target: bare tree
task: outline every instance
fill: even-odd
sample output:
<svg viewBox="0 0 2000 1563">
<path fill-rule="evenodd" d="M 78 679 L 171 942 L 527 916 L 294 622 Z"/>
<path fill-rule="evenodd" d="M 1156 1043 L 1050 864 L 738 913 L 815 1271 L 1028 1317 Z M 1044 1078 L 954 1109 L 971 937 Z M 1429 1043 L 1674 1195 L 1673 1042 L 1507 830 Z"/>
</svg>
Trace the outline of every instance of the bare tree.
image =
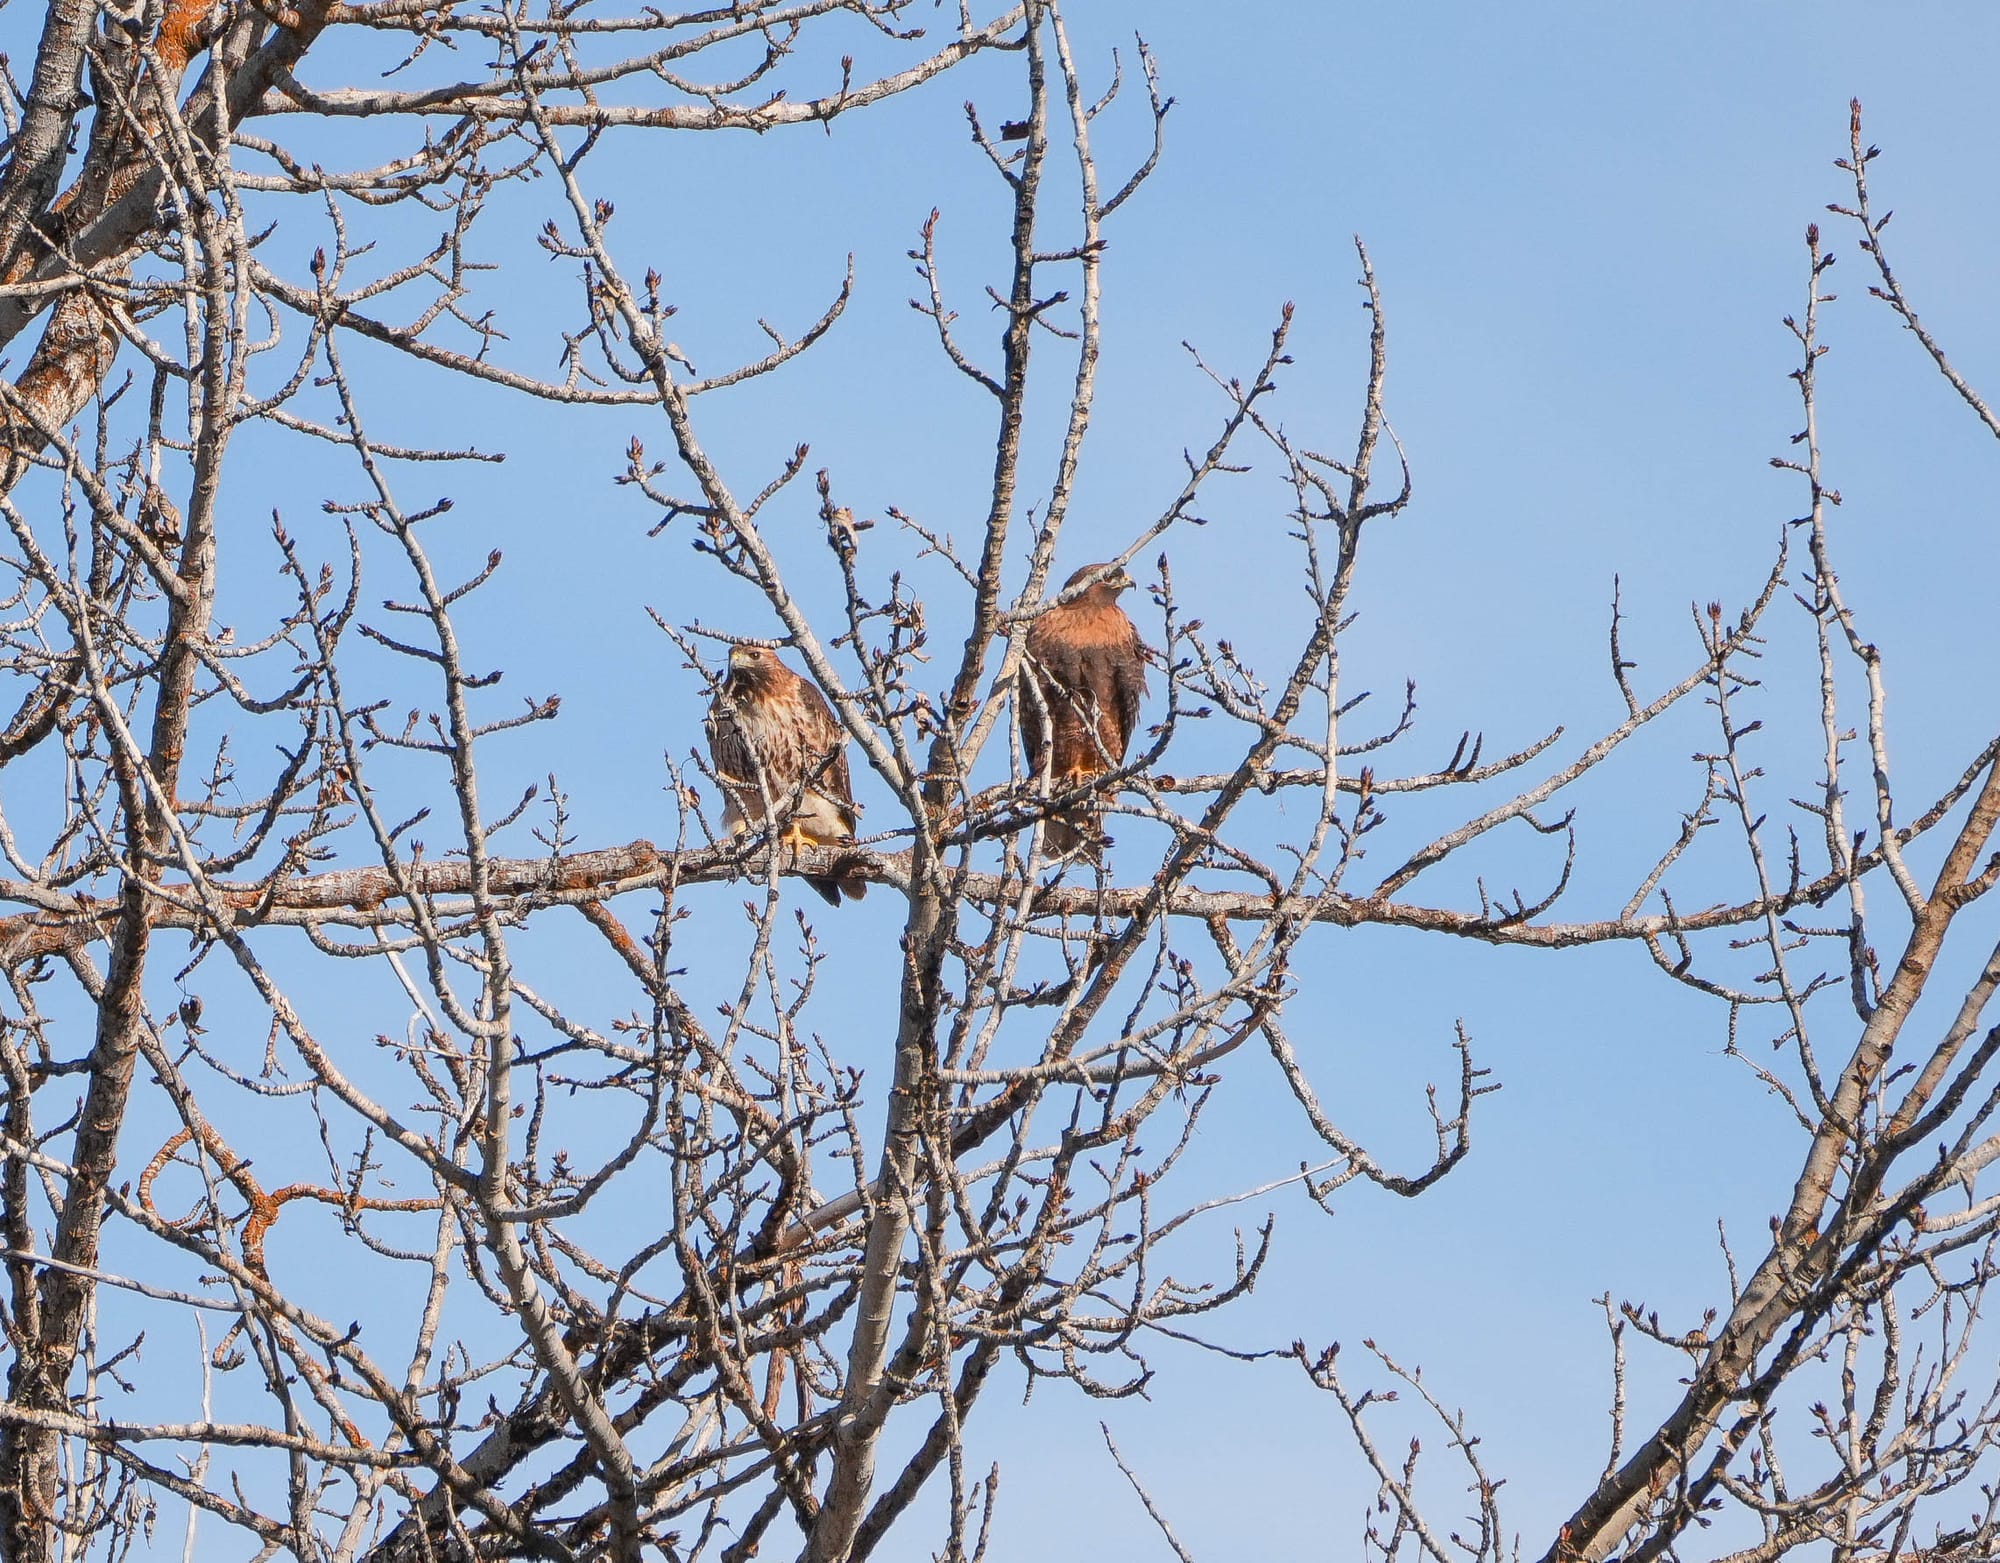
<svg viewBox="0 0 2000 1563">
<path fill-rule="evenodd" d="M 1155 720 L 1120 766 L 1082 782 L 1028 771 L 1015 736 L 1027 629 L 1047 606 L 1093 411 L 1106 231 L 1158 164 L 1170 104 L 1141 45 L 1134 88 L 1077 58 L 1054 0 L 957 16 L 925 40 L 907 0 L 801 0 L 675 13 L 371 3 L 98 9 L 58 0 L 27 88 L 6 98 L 11 151 L 0 188 L 0 343 L 42 327 L 6 405 L 6 669 L 17 690 L 0 757 L 25 779 L 4 816 L 6 1404 L 0 1408 L 0 1550 L 23 1561 L 126 1553 L 178 1499 L 191 1558 L 221 1529 L 262 1557 L 748 1557 L 781 1541 L 816 1563 L 869 1556 L 935 1479 L 946 1493 L 942 1556 L 985 1555 L 999 1475 L 972 1467 L 963 1428 L 998 1370 L 1112 1397 L 1144 1387 L 1150 1346 L 1254 1287 L 1270 1247 L 1269 1223 L 1209 1272 L 1178 1276 L 1179 1235 L 1245 1190 L 1186 1188 L 1174 1174 L 1229 1054 L 1265 1051 L 1297 1102 L 1313 1200 L 1358 1183 L 1413 1197 L 1461 1164 L 1484 1080 L 1462 1033 L 1427 1166 L 1386 1166 L 1328 1108 L 1284 1020 L 1308 944 L 1363 923 L 1545 949 L 1624 940 L 1735 1007 L 1777 1001 L 1796 1066 L 1758 1074 L 1789 1097 L 1810 1144 L 1796 1199 L 1721 1325 L 1677 1335 L 1636 1310 L 1622 1320 L 1694 1360 L 1682 1410 L 1642 1442 L 1625 1436 L 1551 1557 L 1667 1551 L 1717 1501 L 1757 1515 L 1765 1556 L 1831 1539 L 1844 1557 L 1979 1551 L 1990 1526 L 1918 1540 L 1918 1503 L 1969 1477 L 1987 1447 L 1991 1404 L 1954 1398 L 1986 1274 L 1984 1004 L 1999 956 L 1925 1065 L 1890 1089 L 1889 1050 L 1953 920 L 1992 883 L 1996 747 L 1907 824 L 1891 806 L 1876 654 L 1845 609 L 1828 559 L 1812 401 L 1820 272 L 1800 331 L 1810 507 L 1746 609 L 1707 614 L 1682 672 L 1644 689 L 1611 633 L 1623 718 L 1584 744 L 1554 732 L 1496 760 L 1466 733 L 1444 765 L 1399 762 L 1418 730 L 1414 696 L 1361 734 L 1339 659 L 1366 537 L 1408 503 L 1412 480 L 1385 417 L 1387 316 L 1366 251 L 1356 248 L 1369 331 L 1357 426 L 1337 457 L 1277 421 L 1291 310 L 1246 374 L 1211 370 L 1212 426 L 1115 557 L 1150 574 Z M 703 398 L 780 369 L 836 325 L 849 293 L 759 359 L 701 377 L 669 337 L 666 284 L 616 240 L 600 153 L 623 135 L 826 125 L 990 52 L 1017 68 L 1016 120 L 970 112 L 1008 238 L 995 345 L 962 324 L 931 220 L 911 252 L 942 367 L 991 401 L 991 466 L 968 542 L 897 510 L 861 520 L 803 446 L 775 471 L 727 471 L 704 442 Z M 636 429 L 622 482 L 651 505 L 685 578 L 655 619 L 706 688 L 729 641 L 781 642 L 849 734 L 874 809 L 863 841 L 811 848 L 721 831 L 716 780 L 676 752 L 674 840 L 584 843 L 558 783 L 492 802 L 492 756 L 548 730 L 555 697 L 507 703 L 491 659 L 460 607 L 503 567 L 442 574 L 427 543 L 450 501 L 405 499 L 406 474 L 500 453 L 406 444 L 379 430 L 356 365 L 380 360 L 436 381 L 608 412 Z M 1722 724 L 1700 799 L 1623 905 L 1558 917 L 1576 848 L 1564 794 L 1672 708 L 1708 700 Z M 1176 589 L 1169 550 L 1218 478 L 1256 462 L 1277 475 L 1309 615 L 1289 658 L 1260 673 Z M 1741 715 L 1768 612 L 1800 581 L 1824 667 L 1823 863 L 1768 846 Z M 361 494 L 252 538 L 221 504 L 241 428 L 340 453 Z M 1296 1354 L 1348 1414 L 1394 1520 L 1380 1551 L 1496 1555 L 1507 1545 L 1484 1455 L 1438 1400 L 1478 1490 L 1475 1537 L 1440 1537 L 1328 1352 Z M 898 901 L 869 1013 L 826 1015 L 823 948 L 796 901 L 796 876 L 871 881 Z M 558 355 L 510 340 L 508 286 L 482 270 L 497 208 L 548 199 L 538 242 L 573 279 Z M 1775 1458 L 1778 1394 L 1830 1360 L 1845 1391 L 1823 1415 L 1841 1470 L 1803 1486 Z M 1821 1073 L 1797 946 L 1841 939 L 1862 1031 L 1850 1063 Z M 1730 818 L 1749 842 L 1751 877 L 1732 902 L 1676 907 L 1669 884 L 1703 827 Z M 1836 670 L 1850 657 L 1868 674 L 1874 838 L 1848 823 Z M 1551 840 L 1543 887 L 1498 892 L 1449 872 L 1514 825 Z M 689 968 L 684 919 L 718 923 L 748 887 L 747 955 L 727 974 Z M 272 546 L 279 566 L 254 633 L 217 622 L 218 581 Z M 1911 919 L 1908 954 L 1882 979 L 1861 892 L 1871 876 L 1893 885 Z M 1113 839 L 1100 861 L 1049 852 L 1046 825 L 1086 789 Z M 1101 179 L 1092 127 L 1113 110 L 1152 130 L 1138 166 Z M 1386 829 L 1385 798 L 1469 799 L 1438 835 Z M 702 581 L 753 587 L 763 623 L 701 624 Z M 1703 937 L 1753 944 L 1761 984 L 1705 973 Z M 1857 128 L 1857 211 L 1892 305 L 1916 328 L 1868 213 Z M 325 235 L 299 277 L 265 244 L 274 224 Z M 403 138 L 353 168 L 343 120 Z M 840 611 L 814 624 L 794 585 L 838 580 Z M 1951 841 L 1928 892 L 1907 859 L 1933 833 Z M 308 86 L 320 61 L 357 81 L 386 64 L 392 86 Z M 273 1246 L 304 1226 L 335 1264 Z M 603 980 L 576 997 L 576 934 Z M 810 548 L 771 518 L 818 518 Z"/>
</svg>

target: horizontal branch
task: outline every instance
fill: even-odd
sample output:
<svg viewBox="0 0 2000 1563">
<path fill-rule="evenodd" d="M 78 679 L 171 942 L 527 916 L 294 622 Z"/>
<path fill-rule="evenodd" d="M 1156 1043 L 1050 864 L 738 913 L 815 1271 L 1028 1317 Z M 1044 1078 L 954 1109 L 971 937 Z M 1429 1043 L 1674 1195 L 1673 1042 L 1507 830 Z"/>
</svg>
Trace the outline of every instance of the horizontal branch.
<svg viewBox="0 0 2000 1563">
<path fill-rule="evenodd" d="M 1823 900 L 1846 884 L 1848 876 L 1832 872 L 1770 899 L 1712 905 L 1704 910 L 1552 923 L 1335 892 L 1277 900 L 1267 893 L 1181 887 L 1165 898 L 1167 915 L 1206 921 L 1295 922 L 1406 927 L 1505 945 L 1555 949 L 1620 940 L 1645 940 L 1733 926 Z M 588 903 L 672 885 L 761 880 L 768 868 L 764 848 L 731 843 L 668 853 L 643 839 L 618 847 L 557 856 L 487 860 L 486 875 L 492 897 L 509 910 Z M 399 927 L 411 922 L 389 870 L 371 866 L 250 884 L 210 883 L 214 898 L 235 913 L 235 926 Z M 0 967 L 72 951 L 106 937 L 123 908 L 117 900 L 52 891 L 25 881 L 0 879 L 0 902 L 13 901 L 36 909 L 0 920 Z M 842 877 L 912 891 L 913 853 L 836 846 L 787 850 L 778 872 L 787 877 Z M 1029 903 L 1030 916 L 1126 917 L 1138 913 L 1158 892 L 1151 883 L 1114 887 L 1057 881 L 1038 890 Z M 470 912 L 471 868 L 461 860 L 402 864 L 398 873 L 437 915 Z M 213 923 L 187 884 L 163 883 L 150 905 L 153 927 L 199 932 Z M 999 874 L 971 872 L 961 878 L 966 898 L 987 905 L 1019 902 L 1019 884 Z"/>
</svg>

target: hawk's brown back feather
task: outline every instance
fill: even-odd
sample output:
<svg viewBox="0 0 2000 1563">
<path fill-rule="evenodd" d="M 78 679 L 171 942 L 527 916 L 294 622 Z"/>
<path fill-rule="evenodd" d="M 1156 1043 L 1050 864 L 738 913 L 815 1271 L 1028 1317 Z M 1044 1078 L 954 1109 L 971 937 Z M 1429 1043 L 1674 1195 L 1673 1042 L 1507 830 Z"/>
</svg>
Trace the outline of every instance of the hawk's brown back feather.
<svg viewBox="0 0 2000 1563">
<path fill-rule="evenodd" d="M 1116 605 L 1116 586 L 1106 583 L 1094 586 L 1070 602 L 1045 610 L 1034 622 L 1026 639 L 1027 675 L 1033 686 L 1017 695 L 1017 709 L 1025 756 L 1034 775 L 1048 770 L 1053 788 L 1061 788 L 1122 765 L 1127 754 L 1147 688 L 1143 644 L 1131 619 Z M 1071 809 L 1051 819 L 1044 836 L 1053 852 L 1070 851 L 1086 838 L 1078 825 L 1091 828 L 1095 810 Z M 1102 566 L 1091 566 L 1071 577 L 1070 584 Z"/>
</svg>

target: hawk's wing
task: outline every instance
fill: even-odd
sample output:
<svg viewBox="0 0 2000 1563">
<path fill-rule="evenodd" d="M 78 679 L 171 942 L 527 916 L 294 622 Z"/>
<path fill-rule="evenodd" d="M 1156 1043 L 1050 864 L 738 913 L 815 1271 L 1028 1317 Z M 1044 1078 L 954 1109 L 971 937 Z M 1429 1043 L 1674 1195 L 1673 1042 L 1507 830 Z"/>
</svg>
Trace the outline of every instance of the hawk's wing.
<svg viewBox="0 0 2000 1563">
<path fill-rule="evenodd" d="M 857 827 L 859 810 L 853 798 L 849 763 L 846 751 L 847 736 L 819 689 L 804 678 L 793 674 L 790 680 L 790 710 L 785 714 L 794 734 L 798 758 L 796 775 L 805 778 L 809 787 L 837 806 L 845 830 L 851 835 Z"/>
<path fill-rule="evenodd" d="M 725 780 L 755 782 L 756 763 L 749 745 L 726 696 L 718 693 L 708 708 L 704 725 L 709 744 L 711 761 L 718 775 Z"/>
<path fill-rule="evenodd" d="M 1134 733 L 1138 730 L 1142 703 L 1147 690 L 1144 648 L 1135 626 L 1121 613 L 1126 633 L 1124 639 L 1110 650 L 1106 660 L 1109 688 L 1104 707 L 1116 720 L 1115 756 L 1120 763 L 1124 760 Z"/>
</svg>

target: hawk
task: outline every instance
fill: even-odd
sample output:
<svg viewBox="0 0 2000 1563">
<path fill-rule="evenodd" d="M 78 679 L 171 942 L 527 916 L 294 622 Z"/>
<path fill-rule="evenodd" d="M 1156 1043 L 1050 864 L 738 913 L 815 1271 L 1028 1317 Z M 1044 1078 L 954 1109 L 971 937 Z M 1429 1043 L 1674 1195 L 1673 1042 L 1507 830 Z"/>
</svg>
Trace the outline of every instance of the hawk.
<svg viewBox="0 0 2000 1563">
<path fill-rule="evenodd" d="M 859 810 L 852 797 L 845 734 L 817 688 L 784 665 L 770 647 L 737 644 L 729 650 L 729 671 L 704 721 L 713 765 L 726 796 L 722 825 L 733 838 L 774 819 L 780 827 L 779 842 L 795 847 L 836 844 L 853 840 Z M 838 906 L 843 894 L 858 901 L 867 887 L 859 877 L 807 877 L 806 882 L 830 904 Z"/>
<path fill-rule="evenodd" d="M 1143 646 L 1132 620 L 1117 606 L 1117 596 L 1135 584 L 1125 570 L 1096 563 L 1074 573 L 1064 585 L 1065 592 L 1099 571 L 1104 577 L 1068 602 L 1045 610 L 1035 619 L 1026 639 L 1028 687 L 1017 692 L 1016 705 L 1024 750 L 1031 772 L 1039 777 L 1046 767 L 1053 790 L 1065 790 L 1120 765 L 1125 758 L 1146 688 Z M 1096 807 L 1086 803 L 1051 812 L 1043 836 L 1049 852 L 1063 855 L 1084 846 L 1094 857 L 1104 840 L 1096 824 Z"/>
</svg>

